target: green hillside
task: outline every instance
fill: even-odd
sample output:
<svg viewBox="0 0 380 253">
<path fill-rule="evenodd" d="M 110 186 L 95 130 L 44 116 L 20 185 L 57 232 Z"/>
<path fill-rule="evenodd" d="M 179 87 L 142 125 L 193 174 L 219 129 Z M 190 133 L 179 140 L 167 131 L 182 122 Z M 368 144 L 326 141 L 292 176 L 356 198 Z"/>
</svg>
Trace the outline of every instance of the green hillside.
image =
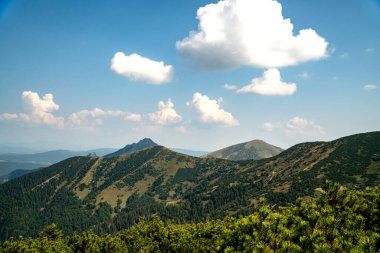
<svg viewBox="0 0 380 253">
<path fill-rule="evenodd" d="M 252 214 L 245 217 L 235 218 L 180 225 L 169 223 L 165 225 L 158 216 L 154 216 L 148 221 L 143 221 L 129 229 L 110 235 L 99 236 L 89 231 L 63 238 L 61 231 L 54 225 L 50 225 L 40 232 L 37 238 L 23 238 L 7 241 L 0 245 L 0 252 L 124 252 L 246 252 L 378 252 L 380 248 L 379 206 L 380 194 L 379 189 L 373 188 L 362 191 L 345 189 L 336 184 L 328 183 L 318 198 L 304 203 L 301 199 L 293 205 L 279 208 L 267 205 L 262 198 L 257 207 L 252 210 Z"/>
<path fill-rule="evenodd" d="M 252 159 L 257 160 L 265 158 L 269 158 L 277 155 L 283 151 L 283 149 L 269 144 L 261 140 L 255 140 L 251 141 L 234 145 L 212 152 L 206 155 L 206 157 L 213 158 L 219 158 L 231 160 L 247 160 Z"/>
<path fill-rule="evenodd" d="M 156 146 L 132 153 L 108 158 L 100 157 L 74 157 L 0 185 L 0 230 L 1 240 L 20 235 L 35 235 L 48 224 L 55 223 L 67 234 L 77 231 L 93 230 L 100 233 L 119 231 L 130 227 L 142 218 L 157 214 L 165 221 L 169 220 L 175 223 L 191 222 L 249 214 L 263 196 L 272 204 L 285 204 L 295 201 L 298 196 L 307 199 L 320 193 L 326 179 L 338 182 L 345 186 L 362 188 L 380 185 L 380 131 L 346 137 L 330 142 L 318 142 L 298 144 L 272 158 L 259 160 L 233 161 L 211 158 L 196 158 L 177 153 L 161 146 Z"/>
</svg>

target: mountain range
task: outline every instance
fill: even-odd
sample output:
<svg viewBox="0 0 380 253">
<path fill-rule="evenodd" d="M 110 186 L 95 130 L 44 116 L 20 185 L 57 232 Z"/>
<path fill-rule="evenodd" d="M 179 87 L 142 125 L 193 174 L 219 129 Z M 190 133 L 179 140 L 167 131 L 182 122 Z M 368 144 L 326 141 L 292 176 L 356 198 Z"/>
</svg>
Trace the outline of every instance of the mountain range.
<svg viewBox="0 0 380 253">
<path fill-rule="evenodd" d="M 27 174 L 37 169 L 43 168 L 68 158 L 77 156 L 94 155 L 110 157 L 137 151 L 157 145 L 150 138 L 146 138 L 136 143 L 130 144 L 121 149 L 107 148 L 83 151 L 57 150 L 35 153 L 27 153 L 23 154 L 13 153 L 11 151 L 21 149 L 10 148 L 8 153 L 0 154 L 0 184 L 19 176 Z M 198 157 L 206 155 L 207 151 L 197 151 L 185 149 L 171 149 L 180 153 Z M 6 150 L 5 146 L 2 150 Z"/>
<path fill-rule="evenodd" d="M 22 170 L 24 175 L 25 174 L 32 170 L 41 168 L 46 167 L 63 160 L 71 157 L 80 156 L 84 156 L 93 153 L 102 156 L 111 152 L 113 152 L 117 149 L 107 148 L 99 149 L 84 151 L 56 150 L 44 152 L 28 154 L 22 154 L 8 153 L 0 154 L 0 183 L 14 178 L 14 176 L 19 175 Z M 12 173 L 17 170 L 18 172 Z"/>
<path fill-rule="evenodd" d="M 0 154 L 0 160 L 19 162 L 51 163 L 55 163 L 73 156 L 84 156 L 91 153 L 95 153 L 100 156 L 113 152 L 116 149 L 108 148 L 98 149 L 83 151 L 60 150 L 54 150 L 45 152 L 29 154 Z"/>
<path fill-rule="evenodd" d="M 178 148 L 171 148 L 171 150 L 173 150 L 175 152 L 191 156 L 198 157 L 202 157 L 208 154 L 210 152 L 205 151 L 201 151 L 193 150 Z"/>
<path fill-rule="evenodd" d="M 0 240 L 19 235 L 34 235 L 47 224 L 56 223 L 66 233 L 91 229 L 100 233 L 117 231 L 131 226 L 144 217 L 158 213 L 163 220 L 180 223 L 233 216 L 250 213 L 261 197 L 265 197 L 270 204 L 285 204 L 293 202 L 299 197 L 306 199 L 318 194 L 327 179 L 349 187 L 363 188 L 380 185 L 380 131 L 349 136 L 329 142 L 311 142 L 298 144 L 273 157 L 259 160 L 234 161 L 215 158 L 199 158 L 177 153 L 157 144 L 132 153 L 102 157 L 86 156 L 70 158 L 45 168 L 14 179 L 0 186 Z"/>
</svg>

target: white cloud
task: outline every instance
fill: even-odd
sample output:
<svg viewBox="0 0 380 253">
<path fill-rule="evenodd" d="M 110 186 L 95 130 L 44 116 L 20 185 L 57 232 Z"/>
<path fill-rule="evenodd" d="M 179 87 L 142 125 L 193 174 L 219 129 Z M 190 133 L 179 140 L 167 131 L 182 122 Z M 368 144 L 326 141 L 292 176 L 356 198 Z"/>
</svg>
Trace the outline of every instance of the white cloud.
<svg viewBox="0 0 380 253">
<path fill-rule="evenodd" d="M 256 93 L 262 95 L 293 95 L 296 91 L 296 83 L 286 83 L 281 80 L 281 76 L 279 70 L 275 69 L 270 69 L 265 71 L 262 77 L 251 79 L 251 83 L 241 88 L 236 91 L 238 93 Z"/>
<path fill-rule="evenodd" d="M 30 91 L 24 91 L 22 94 L 22 98 L 26 104 L 27 104 L 29 109 L 31 109 L 32 112 L 36 111 L 37 112 L 51 112 L 59 109 L 59 105 L 57 104 L 53 101 L 54 97 L 53 94 L 48 93 L 44 95 L 42 99 L 41 100 L 38 94 L 38 93 Z"/>
<path fill-rule="evenodd" d="M 276 129 L 284 131 L 287 135 L 293 136 L 297 135 L 310 136 L 318 136 L 323 135 L 325 134 L 325 130 L 320 126 L 314 123 L 313 121 L 309 120 L 296 116 L 289 120 L 285 123 L 281 122 L 273 123 L 267 122 L 262 125 L 263 129 L 269 132 L 271 132 Z"/>
<path fill-rule="evenodd" d="M 59 105 L 54 102 L 54 98 L 52 94 L 45 94 L 41 99 L 38 94 L 38 93 L 30 91 L 25 91 L 21 94 L 26 107 L 26 112 L 16 114 L 6 113 L 0 114 L 0 120 L 17 120 L 28 123 L 32 125 L 48 125 L 62 128 L 66 126 L 77 127 L 92 129 L 96 126 L 102 125 L 105 119 L 110 117 L 128 121 L 137 122 L 142 120 L 142 115 L 120 110 L 103 110 L 99 108 L 95 108 L 91 110 L 83 110 L 76 112 L 70 114 L 66 122 L 65 121 L 64 117 L 58 117 L 53 114 L 53 112 L 59 109 Z"/>
<path fill-rule="evenodd" d="M 175 111 L 173 102 L 169 98 L 166 103 L 163 101 L 159 101 L 158 106 L 158 110 L 157 112 L 148 114 L 149 119 L 155 124 L 160 125 L 166 125 L 180 122 L 183 118 Z"/>
<path fill-rule="evenodd" d="M 301 29 L 298 34 L 293 34 L 293 25 L 290 19 L 282 17 L 282 7 L 279 2 L 272 0 L 223 0 L 213 4 L 209 4 L 198 9 L 197 16 L 199 22 L 197 31 L 190 32 L 189 36 L 176 43 L 177 50 L 185 57 L 191 59 L 199 67 L 209 69 L 222 69 L 235 68 L 243 65 L 264 68 L 284 67 L 298 64 L 312 60 L 318 60 L 328 56 L 327 48 L 329 43 L 312 29 Z"/>
<path fill-rule="evenodd" d="M 59 109 L 59 105 L 54 102 L 54 98 L 53 94 L 48 93 L 43 96 L 42 99 L 39 97 L 38 93 L 30 91 L 24 91 L 22 94 L 22 98 L 27 107 L 29 114 L 22 114 L 21 117 L 24 121 L 33 123 L 37 124 L 41 124 L 55 126 L 61 129 L 64 125 L 64 117 L 56 117 L 51 113 Z"/>
<path fill-rule="evenodd" d="M 325 134 L 324 130 L 321 126 L 317 125 L 312 121 L 296 116 L 289 120 L 286 124 L 286 131 L 289 135 L 290 134 L 314 135 Z"/>
<path fill-rule="evenodd" d="M 112 59 L 111 64 L 111 70 L 115 72 L 120 75 L 124 76 L 131 80 L 141 81 L 152 84 L 161 84 L 165 83 L 170 82 L 172 77 L 173 71 L 173 66 L 167 65 L 162 61 L 155 61 L 141 56 L 137 54 L 126 55 L 122 52 L 117 52 Z"/>
<path fill-rule="evenodd" d="M 366 84 L 368 85 L 364 85 L 363 88 L 365 91 L 372 91 L 377 89 L 379 87 L 377 85 L 371 84 Z"/>
<path fill-rule="evenodd" d="M 368 53 L 370 53 L 374 52 L 374 48 L 367 48 L 364 50 Z"/>
<path fill-rule="evenodd" d="M 16 114 L 4 113 L 0 115 L 0 120 L 11 120 L 18 119 L 24 122 L 29 123 L 36 125 L 47 125 L 62 128 L 64 127 L 64 118 L 53 115 L 53 112 L 59 109 L 59 105 L 54 102 L 54 96 L 49 93 L 44 95 L 41 100 L 38 93 L 30 91 L 24 91 L 22 94 L 22 99 L 25 104 L 27 112 L 23 113 Z"/>
<path fill-rule="evenodd" d="M 234 85 L 224 84 L 223 87 L 224 89 L 229 90 L 234 90 L 238 89 L 238 87 Z"/>
<path fill-rule="evenodd" d="M 102 125 L 105 118 L 110 117 L 116 118 L 129 121 L 137 122 L 141 120 L 141 115 L 129 112 L 118 110 L 103 110 L 99 108 L 95 108 L 91 110 L 82 110 L 78 112 L 75 112 L 69 115 L 68 120 L 68 125 L 73 126 L 77 126 L 92 129 L 96 126 Z"/>
<path fill-rule="evenodd" d="M 137 122 L 141 121 L 142 117 L 140 114 L 132 113 L 128 113 L 125 117 L 124 119 L 130 121 Z"/>
<path fill-rule="evenodd" d="M 25 122 L 37 125 L 48 125 L 60 128 L 64 128 L 64 118 L 53 115 L 53 112 L 59 109 L 59 105 L 54 102 L 54 96 L 49 93 L 44 95 L 41 100 L 38 93 L 30 91 L 24 91 L 22 94 L 22 99 L 25 104 L 27 112 L 23 113 L 16 114 L 4 113 L 0 115 L 0 120 L 11 120 L 18 119 Z"/>
<path fill-rule="evenodd" d="M 262 128 L 269 132 L 273 131 L 273 130 L 276 126 L 272 123 L 268 122 L 265 122 L 262 126 Z"/>
<path fill-rule="evenodd" d="M 0 114 L 0 120 L 8 120 L 17 119 L 18 117 L 18 115 L 17 114 L 3 113 L 4 114 Z"/>
<path fill-rule="evenodd" d="M 220 106 L 223 99 L 215 100 L 209 98 L 209 97 L 198 92 L 193 95 L 192 101 L 187 103 L 188 106 L 194 107 L 197 111 L 200 117 L 200 121 L 204 123 L 219 123 L 225 125 L 231 126 L 235 126 L 239 124 L 239 123 L 233 116 L 230 112 L 225 112 Z"/>
</svg>

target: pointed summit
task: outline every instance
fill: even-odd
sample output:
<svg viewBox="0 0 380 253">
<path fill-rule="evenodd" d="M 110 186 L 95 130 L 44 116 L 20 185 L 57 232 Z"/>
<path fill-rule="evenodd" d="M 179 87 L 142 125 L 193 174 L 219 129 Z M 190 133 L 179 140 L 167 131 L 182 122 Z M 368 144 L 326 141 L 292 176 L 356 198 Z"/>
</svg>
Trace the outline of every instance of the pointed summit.
<svg viewBox="0 0 380 253">
<path fill-rule="evenodd" d="M 156 146 L 157 145 L 156 143 L 152 141 L 153 140 L 149 138 L 145 138 L 141 140 L 136 144 L 145 145 L 152 145 Z"/>
<path fill-rule="evenodd" d="M 130 153 L 142 150 L 148 148 L 156 146 L 159 146 L 149 138 L 145 138 L 139 141 L 139 142 L 126 145 L 125 147 L 107 155 L 104 157 L 112 157 L 116 156 Z"/>
</svg>

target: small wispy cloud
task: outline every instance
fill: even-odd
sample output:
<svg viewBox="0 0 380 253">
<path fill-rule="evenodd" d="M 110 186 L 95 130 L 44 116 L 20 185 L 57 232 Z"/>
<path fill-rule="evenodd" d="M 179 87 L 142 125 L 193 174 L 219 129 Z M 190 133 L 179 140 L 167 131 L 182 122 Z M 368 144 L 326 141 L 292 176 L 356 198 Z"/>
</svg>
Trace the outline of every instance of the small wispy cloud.
<svg viewBox="0 0 380 253">
<path fill-rule="evenodd" d="M 379 87 L 378 86 L 374 84 L 368 84 L 363 86 L 364 91 L 368 91 L 367 92 L 375 90 Z"/>
<path fill-rule="evenodd" d="M 262 129 L 266 131 L 271 132 L 275 130 L 279 130 L 284 132 L 286 135 L 293 136 L 301 135 L 304 136 L 317 136 L 324 135 L 325 131 L 322 126 L 316 124 L 311 120 L 305 119 L 298 116 L 296 116 L 285 122 L 278 122 L 274 123 L 270 122 L 266 122 L 262 125 Z"/>
<path fill-rule="evenodd" d="M 223 85 L 223 88 L 227 90 L 236 90 L 239 88 L 237 86 L 228 84 L 227 83 Z"/>
<path fill-rule="evenodd" d="M 320 126 L 314 123 L 313 121 L 309 120 L 296 116 L 291 119 L 285 124 L 285 128 L 287 133 L 289 134 L 316 135 L 321 135 L 325 134 L 325 133 L 324 129 Z"/>
<path fill-rule="evenodd" d="M 3 113 L 4 114 L 0 114 L 0 120 L 8 120 L 17 119 L 19 116 L 17 114 Z"/>
<path fill-rule="evenodd" d="M 365 51 L 366 53 L 370 53 L 374 52 L 374 48 L 366 48 Z"/>
<path fill-rule="evenodd" d="M 102 125 L 105 119 L 110 118 L 115 118 L 124 120 L 128 121 L 137 122 L 141 120 L 141 115 L 133 113 L 120 110 L 104 110 L 100 108 L 95 108 L 91 110 L 86 109 L 76 112 L 69 115 L 67 123 L 68 126 L 75 127 L 85 128 L 91 130 L 95 129 L 98 126 Z"/>
<path fill-rule="evenodd" d="M 276 125 L 272 123 L 268 122 L 265 122 L 262 126 L 263 129 L 269 132 L 272 132 L 276 127 Z"/>
</svg>

